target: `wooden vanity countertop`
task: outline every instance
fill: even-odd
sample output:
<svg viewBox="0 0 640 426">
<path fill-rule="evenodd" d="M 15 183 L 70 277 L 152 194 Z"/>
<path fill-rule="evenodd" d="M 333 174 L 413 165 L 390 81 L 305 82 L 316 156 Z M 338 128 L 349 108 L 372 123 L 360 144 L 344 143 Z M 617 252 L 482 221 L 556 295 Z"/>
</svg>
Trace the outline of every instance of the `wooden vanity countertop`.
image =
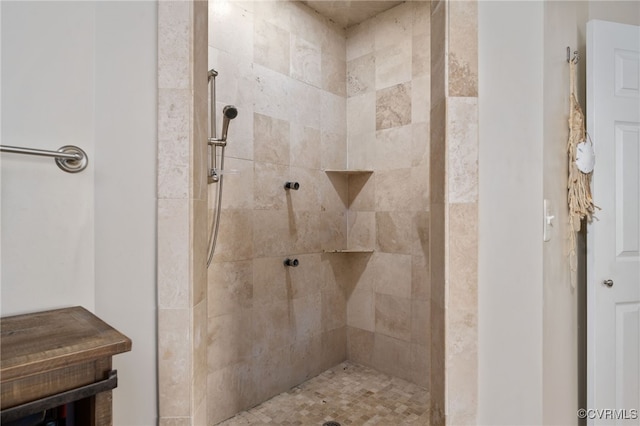
<svg viewBox="0 0 640 426">
<path fill-rule="evenodd" d="M 0 383 L 81 363 L 89 362 L 131 350 L 131 340 L 82 307 L 74 307 L 0 318 Z"/>
</svg>

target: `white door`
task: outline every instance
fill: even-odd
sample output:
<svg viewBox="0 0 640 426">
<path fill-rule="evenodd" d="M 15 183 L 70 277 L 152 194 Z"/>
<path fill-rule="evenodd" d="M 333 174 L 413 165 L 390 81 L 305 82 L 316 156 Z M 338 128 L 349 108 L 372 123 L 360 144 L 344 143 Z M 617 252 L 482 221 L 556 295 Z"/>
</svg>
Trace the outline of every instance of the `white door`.
<svg viewBox="0 0 640 426">
<path fill-rule="evenodd" d="M 588 341 L 587 363 L 588 409 L 589 424 L 640 425 L 640 309 L 640 27 L 591 20 L 587 26 L 587 115 L 588 131 L 595 145 L 596 161 L 592 185 L 594 201 L 602 209 L 596 213 L 597 219 L 589 226 L 587 255 Z"/>
</svg>

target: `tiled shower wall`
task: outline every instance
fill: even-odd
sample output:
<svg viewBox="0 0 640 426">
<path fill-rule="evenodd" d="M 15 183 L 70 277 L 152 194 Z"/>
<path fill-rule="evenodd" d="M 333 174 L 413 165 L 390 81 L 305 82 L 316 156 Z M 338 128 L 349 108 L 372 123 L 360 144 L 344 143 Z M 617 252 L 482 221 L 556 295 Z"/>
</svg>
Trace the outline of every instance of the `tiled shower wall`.
<svg viewBox="0 0 640 426">
<path fill-rule="evenodd" d="M 349 359 L 374 367 L 379 370 L 426 386 L 428 382 L 429 362 L 429 164 L 430 59 L 430 3 L 417 1 L 402 4 L 347 30 L 347 124 L 349 169 L 372 169 L 374 174 L 352 176 L 349 183 L 348 242 L 351 247 L 373 247 L 376 251 L 366 259 L 353 257 L 352 268 L 354 274 L 348 290 L 347 330 Z"/>
<path fill-rule="evenodd" d="M 207 408 L 206 387 L 206 321 L 207 303 L 206 282 L 206 236 L 197 231 L 206 227 L 207 205 L 206 177 L 204 173 L 206 124 L 206 41 L 207 24 L 206 1 L 164 1 L 158 3 L 158 179 L 157 260 L 159 425 L 205 425 Z"/>
<path fill-rule="evenodd" d="M 219 239 L 208 279 L 208 420 L 211 425 L 290 387 L 347 358 L 347 347 L 351 359 L 426 385 L 428 380 L 429 298 L 428 248 L 429 70 L 429 8 L 427 2 L 409 2 L 364 23 L 347 32 L 298 2 L 210 2 L 209 66 L 217 70 L 218 125 L 223 105 L 236 104 L 240 115 L 231 122 L 225 165 L 223 205 Z M 346 176 L 322 170 L 347 168 L 371 168 L 374 173 Z M 326 253 L 322 252 L 349 246 L 375 249 L 374 253 Z M 299 268 L 285 268 L 281 262 L 287 257 L 299 258 Z M 283 184 L 289 180 L 301 183 L 298 191 L 284 191 Z M 209 199 L 214 199 L 216 186 L 210 186 Z"/>
<path fill-rule="evenodd" d="M 477 7 L 476 1 L 450 1 L 438 0 L 431 3 L 431 79 L 431 168 L 430 177 L 431 215 L 430 219 L 431 273 L 430 323 L 431 337 L 431 372 L 429 389 L 431 400 L 431 425 L 460 424 L 471 425 L 476 423 L 478 396 L 477 326 L 478 308 L 477 296 L 478 264 L 478 72 Z"/>
<path fill-rule="evenodd" d="M 300 3 L 288 2 L 216 2 L 210 1 L 209 65 L 220 73 L 217 79 L 218 122 L 224 104 L 235 104 L 240 114 L 230 124 L 225 164 L 223 204 L 217 248 L 208 276 L 208 423 L 213 424 L 316 375 L 346 358 L 346 300 L 344 291 L 345 259 L 336 254 L 323 254 L 323 249 L 341 248 L 346 245 L 346 181 L 330 179 L 322 168 L 344 168 L 346 161 L 346 76 L 344 31 Z M 283 267 L 283 260 L 288 257 L 299 259 L 298 268 Z M 301 185 L 298 191 L 284 189 L 285 181 L 297 181 Z M 214 199 L 216 187 L 211 184 L 209 198 Z"/>
</svg>

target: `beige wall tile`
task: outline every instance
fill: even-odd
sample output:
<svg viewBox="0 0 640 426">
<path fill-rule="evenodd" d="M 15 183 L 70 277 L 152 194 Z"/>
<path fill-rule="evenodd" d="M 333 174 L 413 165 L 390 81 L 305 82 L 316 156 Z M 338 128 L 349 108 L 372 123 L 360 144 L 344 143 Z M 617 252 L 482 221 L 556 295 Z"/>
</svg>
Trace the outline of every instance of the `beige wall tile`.
<svg viewBox="0 0 640 426">
<path fill-rule="evenodd" d="M 213 372 L 218 369 L 242 362 L 247 362 L 250 358 L 252 354 L 252 333 L 253 311 L 250 309 L 243 309 L 227 314 L 208 318 L 208 353 L 207 355 L 209 372 Z"/>
<path fill-rule="evenodd" d="M 414 78 L 419 77 L 429 77 L 431 74 L 431 60 L 430 56 L 431 48 L 430 32 L 428 31 L 414 36 L 412 40 L 412 75 Z"/>
<path fill-rule="evenodd" d="M 167 88 L 188 89 L 190 84 L 188 67 L 190 63 L 191 22 L 190 5 L 185 2 L 167 2 L 158 5 L 158 88 Z"/>
<path fill-rule="evenodd" d="M 190 308 L 189 257 L 190 245 L 189 222 L 189 203 L 185 200 L 159 199 L 158 205 L 158 308 Z"/>
<path fill-rule="evenodd" d="M 319 253 L 311 254 L 299 254 L 291 256 L 299 260 L 299 267 L 293 267 L 285 268 L 285 273 L 287 282 L 288 296 L 289 299 L 295 299 L 309 297 L 317 293 L 321 292 L 324 286 L 324 278 L 323 269 Z"/>
<path fill-rule="evenodd" d="M 284 266 L 282 257 L 265 257 L 263 258 L 256 258 L 251 262 L 253 266 L 253 299 L 256 306 L 289 299 L 290 289 L 286 280 L 286 270 Z"/>
<path fill-rule="evenodd" d="M 253 99 L 255 87 L 255 81 L 253 73 L 253 66 L 251 60 L 238 57 L 236 54 L 227 52 L 210 46 L 208 50 L 208 69 L 215 69 L 219 73 L 216 79 L 216 101 L 226 104 L 233 104 L 243 111 L 243 116 L 246 109 L 253 106 Z M 209 90 L 205 91 L 209 96 Z"/>
<path fill-rule="evenodd" d="M 430 333 L 430 306 L 429 301 L 412 299 L 411 302 L 411 342 L 427 347 L 430 343 L 429 341 Z"/>
<path fill-rule="evenodd" d="M 289 75 L 290 67 L 290 32 L 266 21 L 259 19 L 254 22 L 254 52 L 253 59 L 255 63 L 259 64 L 285 75 Z"/>
<path fill-rule="evenodd" d="M 410 377 L 415 373 L 411 371 L 411 344 L 408 342 L 384 335 L 385 334 L 375 333 L 374 346 L 372 357 L 372 363 L 373 367 L 387 374 L 410 380 Z"/>
<path fill-rule="evenodd" d="M 372 19 L 346 29 L 347 30 L 346 35 L 347 40 L 346 47 L 346 60 L 350 61 L 360 57 L 374 52 L 374 44 L 375 40 L 373 36 L 373 31 L 375 24 Z"/>
<path fill-rule="evenodd" d="M 286 215 L 279 211 L 271 210 L 254 210 L 252 213 L 253 229 L 253 240 L 251 253 L 247 250 L 248 259 L 254 255 L 258 257 L 281 256 L 285 256 L 291 253 L 296 241 L 296 226 L 295 221 L 289 219 Z M 246 229 L 238 228 L 235 235 L 246 235 Z M 241 238 L 242 241 L 247 238 Z"/>
<path fill-rule="evenodd" d="M 215 253 L 213 258 L 213 262 L 219 262 L 250 259 L 254 255 L 253 234 L 253 222 L 251 212 L 243 210 L 222 210 L 220 218 L 220 228 Z M 245 238 L 237 238 L 242 234 Z"/>
<path fill-rule="evenodd" d="M 411 341 L 412 333 L 412 328 L 411 324 L 412 316 L 412 308 L 411 299 L 392 296 L 385 294 L 375 293 L 375 329 L 376 335 L 381 334 L 407 342 Z"/>
<path fill-rule="evenodd" d="M 322 180 L 321 193 L 321 207 L 322 211 L 333 211 L 344 212 L 348 205 L 349 179 L 340 173 L 325 172 Z"/>
<path fill-rule="evenodd" d="M 412 123 L 412 166 L 424 166 L 428 168 L 429 164 L 429 151 L 430 129 L 428 121 L 421 123 Z"/>
<path fill-rule="evenodd" d="M 410 39 L 413 32 L 412 28 L 413 18 L 413 6 L 409 3 L 405 3 L 379 14 L 373 19 L 374 23 L 374 30 L 375 50 L 380 50 L 386 47 L 398 45 Z"/>
<path fill-rule="evenodd" d="M 254 162 L 249 160 L 235 158 L 227 156 L 224 164 L 224 168 L 228 173 L 221 175 L 223 180 L 222 209 L 225 210 L 229 209 L 233 210 L 252 209 L 254 206 Z M 213 208 L 217 195 L 218 186 L 213 184 L 209 186 L 209 206 Z"/>
<path fill-rule="evenodd" d="M 375 91 L 376 87 L 375 83 L 376 79 L 376 56 L 373 53 L 361 56 L 352 60 L 347 63 L 347 96 L 351 97 Z"/>
<path fill-rule="evenodd" d="M 321 322 L 321 314 L 322 310 L 320 292 L 318 291 L 308 296 L 292 300 L 292 305 L 293 309 L 292 313 L 293 325 L 292 327 L 294 340 L 299 342 L 309 339 L 314 335 L 320 333 L 322 329 Z"/>
<path fill-rule="evenodd" d="M 410 212 L 375 212 L 376 234 L 376 249 L 382 252 L 389 253 L 394 253 L 411 254 L 413 245 L 413 235 L 412 231 L 414 214 Z"/>
<path fill-rule="evenodd" d="M 351 131 L 348 135 L 348 169 L 360 169 L 369 170 L 373 169 L 375 162 L 375 137 L 376 139 L 375 129 L 368 132 L 359 134 L 352 134 Z M 368 127 L 371 123 L 368 117 L 364 122 L 360 122 L 360 125 L 364 124 Z M 357 126 L 361 128 L 365 126 Z"/>
<path fill-rule="evenodd" d="M 329 130 L 327 131 L 321 131 L 321 165 L 322 169 L 344 169 L 347 165 L 347 141 L 346 134 L 339 134 Z"/>
<path fill-rule="evenodd" d="M 159 420 L 159 425 L 162 426 L 190 426 L 191 424 L 191 418 L 189 417 L 166 417 L 162 418 L 162 416 Z"/>
<path fill-rule="evenodd" d="M 322 360 L 323 349 L 322 348 L 322 334 L 312 335 L 309 339 L 295 342 L 292 346 L 289 356 L 283 355 L 283 359 L 286 364 L 282 366 L 283 370 L 279 377 L 275 377 L 273 381 L 276 383 L 281 380 L 280 377 L 289 377 L 289 383 L 299 383 L 308 379 L 319 373 Z"/>
<path fill-rule="evenodd" d="M 448 2 L 438 1 L 438 3 L 432 2 L 431 15 L 430 57 L 431 63 L 430 71 L 431 75 L 431 100 L 432 106 L 444 100 L 447 93 L 445 71 L 446 73 L 445 60 L 445 55 L 447 43 L 447 12 Z M 432 123 L 434 123 L 432 116 Z"/>
<path fill-rule="evenodd" d="M 417 300 L 429 300 L 430 296 L 430 275 L 428 254 L 412 255 L 412 281 L 411 298 Z"/>
<path fill-rule="evenodd" d="M 349 211 L 348 216 L 348 227 L 347 248 L 356 248 L 373 249 L 376 245 L 376 214 L 373 212 L 365 212 Z"/>
<path fill-rule="evenodd" d="M 289 167 L 272 163 L 256 162 L 254 164 L 254 206 L 256 209 L 273 210 L 281 210 L 286 209 L 288 192 L 284 188 L 285 183 L 289 180 Z"/>
<path fill-rule="evenodd" d="M 293 312 L 293 307 L 288 300 L 283 300 L 270 303 L 256 304 L 253 310 L 253 322 L 251 331 L 244 332 L 253 340 L 251 343 L 251 352 L 254 357 L 268 357 L 276 350 L 291 344 L 294 335 L 292 326 L 294 322 Z"/>
<path fill-rule="evenodd" d="M 207 309 L 207 300 L 205 299 L 193 308 L 192 312 L 193 320 L 193 338 L 192 343 L 193 347 L 192 362 L 193 367 L 192 384 L 192 413 L 194 420 L 194 424 L 198 424 L 198 416 L 206 416 L 206 408 L 202 409 L 203 403 L 206 407 L 207 376 L 208 370 L 207 358 L 208 350 L 208 332 Z M 200 418 L 200 422 L 206 419 Z"/>
<path fill-rule="evenodd" d="M 429 154 L 430 158 L 430 188 L 429 195 L 431 203 L 444 203 L 446 199 L 447 184 L 446 173 L 447 158 L 446 137 L 447 116 L 446 105 L 446 101 L 444 100 L 432 106 L 430 126 L 430 140 L 429 144 L 430 150 Z"/>
<path fill-rule="evenodd" d="M 253 282 L 253 263 L 250 259 L 245 261 L 212 263 L 210 267 L 210 272 L 208 275 L 208 317 L 213 317 L 221 315 L 230 314 L 239 310 L 251 308 L 253 305 L 254 287 Z"/>
<path fill-rule="evenodd" d="M 295 80 L 291 80 L 289 84 L 291 89 L 291 98 L 287 100 L 289 104 L 290 115 L 296 123 L 317 129 L 320 129 L 325 119 L 330 127 L 336 128 L 338 132 L 344 130 L 344 123 L 337 121 L 339 114 L 344 113 L 344 98 L 335 95 L 305 83 Z"/>
<path fill-rule="evenodd" d="M 188 197 L 189 191 L 189 151 L 190 153 L 188 133 L 176 134 L 167 139 L 158 140 L 158 198 L 170 198 L 175 199 L 180 198 L 184 199 Z"/>
<path fill-rule="evenodd" d="M 321 161 L 321 134 L 318 129 L 310 127 L 298 125 L 291 125 L 291 132 L 290 155 L 290 165 L 298 167 L 305 167 L 315 169 L 320 169 Z"/>
<path fill-rule="evenodd" d="M 447 104 L 447 112 L 448 124 L 447 128 L 448 162 L 447 172 L 448 176 L 448 197 L 450 203 L 466 203 L 478 201 L 478 115 L 477 98 L 449 98 Z"/>
<path fill-rule="evenodd" d="M 403 186 L 411 180 L 411 169 L 407 168 L 405 169 L 398 169 L 386 171 L 382 171 L 374 173 L 376 200 L 376 209 L 380 211 L 410 211 L 413 203 L 411 192 L 402 190 Z"/>
<path fill-rule="evenodd" d="M 432 303 L 430 312 L 431 332 L 430 361 L 430 381 L 429 385 L 431 406 L 431 424 L 445 425 L 445 391 L 446 387 L 445 368 L 445 316 L 444 307 L 437 304 Z"/>
<path fill-rule="evenodd" d="M 285 196 L 286 196 L 287 208 L 290 211 L 303 212 L 301 211 L 321 212 L 322 194 L 321 192 L 324 187 L 322 179 L 325 178 L 325 173 L 317 169 L 312 169 L 300 167 L 290 167 L 289 174 L 290 181 L 299 183 L 299 190 L 287 190 Z"/>
<path fill-rule="evenodd" d="M 430 120 L 430 80 L 429 76 L 422 76 L 412 78 L 412 89 L 411 93 L 412 101 L 412 117 L 411 121 L 413 124 L 420 123 L 428 123 Z"/>
<path fill-rule="evenodd" d="M 430 1 L 415 1 L 411 3 L 413 7 L 412 14 L 413 21 L 412 24 L 413 36 L 424 34 L 430 34 L 430 18 L 431 16 Z"/>
<path fill-rule="evenodd" d="M 375 211 L 375 180 L 372 175 L 374 174 L 364 173 L 362 174 L 351 175 L 349 178 L 349 199 L 348 204 L 353 211 Z"/>
<path fill-rule="evenodd" d="M 320 105 L 320 126 L 315 126 L 324 132 L 331 132 L 343 135 L 347 135 L 347 127 L 346 122 L 343 118 L 347 116 L 347 106 L 345 98 L 328 92 L 321 92 Z"/>
<path fill-rule="evenodd" d="M 375 331 L 375 304 L 374 293 L 370 290 L 363 290 L 355 289 L 349 296 L 347 303 L 347 323 L 349 327 L 353 327 L 371 332 Z"/>
<path fill-rule="evenodd" d="M 375 333 L 350 326 L 347 329 L 347 353 L 348 359 L 352 360 L 352 361 L 366 365 L 372 365 L 372 356 L 374 348 L 374 339 Z"/>
<path fill-rule="evenodd" d="M 320 371 L 326 370 L 346 360 L 347 358 L 347 327 L 343 323 L 343 326 L 336 328 L 330 330 L 322 333 L 321 339 L 322 361 Z"/>
<path fill-rule="evenodd" d="M 412 125 L 394 127 L 377 131 L 375 141 L 375 161 L 374 166 L 376 171 L 409 168 L 412 164 Z"/>
<path fill-rule="evenodd" d="M 318 45 L 321 45 L 327 31 L 327 19 L 323 17 L 306 5 L 296 2 L 290 2 L 291 16 L 289 23 L 292 32 L 308 41 Z"/>
<path fill-rule="evenodd" d="M 179 416 L 190 416 L 191 392 L 191 356 L 190 309 L 158 309 L 158 328 L 163 331 L 158 335 L 158 345 L 159 367 L 158 380 L 160 417 Z"/>
<path fill-rule="evenodd" d="M 356 135 L 367 134 L 375 131 L 375 117 L 376 99 L 374 91 L 351 97 L 347 100 L 347 120 L 348 124 L 347 129 L 347 134 L 349 137 L 351 143 L 351 136 Z M 352 147 L 350 142 L 349 147 L 350 153 Z"/>
<path fill-rule="evenodd" d="M 449 296 L 456 306 L 449 308 L 458 311 L 473 313 L 477 308 L 477 285 L 478 263 L 478 215 L 477 204 L 450 204 L 449 209 Z"/>
<path fill-rule="evenodd" d="M 261 65 L 254 63 L 254 76 L 256 83 L 254 94 L 254 112 L 284 120 L 290 120 L 294 115 L 292 99 L 292 90 L 290 86 L 291 81 L 289 77 L 278 72 Z"/>
<path fill-rule="evenodd" d="M 263 162 L 274 163 L 282 165 L 289 165 L 290 152 L 290 126 L 289 121 L 279 119 L 258 113 L 254 113 L 254 160 L 258 162 Z"/>
<path fill-rule="evenodd" d="M 319 252 L 321 249 L 321 241 L 319 237 L 322 233 L 321 225 L 322 213 L 318 212 L 301 211 L 294 214 L 289 221 L 291 234 L 294 241 L 292 248 L 292 252 L 297 253 L 306 253 Z"/>
<path fill-rule="evenodd" d="M 291 35 L 291 46 L 290 50 L 291 60 L 290 73 L 291 77 L 321 88 L 322 77 L 321 79 L 321 51 L 320 46 L 310 42 L 296 35 Z"/>
<path fill-rule="evenodd" d="M 411 178 L 411 186 L 410 190 L 413 195 L 413 202 L 411 208 L 412 211 L 423 212 L 429 210 L 430 200 L 430 169 L 426 161 L 423 165 L 416 167 L 412 167 L 410 172 Z"/>
<path fill-rule="evenodd" d="M 376 130 L 406 125 L 411 123 L 411 83 L 409 82 L 382 89 L 376 91 Z"/>
<path fill-rule="evenodd" d="M 346 67 L 347 67 L 344 56 L 334 56 L 333 50 L 327 51 L 323 49 L 321 56 L 321 88 L 342 97 L 346 96 L 347 90 L 346 78 L 347 72 Z"/>
<path fill-rule="evenodd" d="M 421 386 L 427 388 L 429 387 L 431 370 L 430 367 L 430 353 L 429 346 L 427 346 L 411 343 L 411 370 L 416 373 L 413 376 L 412 381 Z"/>
<path fill-rule="evenodd" d="M 375 89 L 379 90 L 410 81 L 412 77 L 412 51 L 411 44 L 404 40 L 396 45 L 392 45 L 376 50 L 374 55 L 375 59 Z"/>
<path fill-rule="evenodd" d="M 234 365 L 219 369 L 209 374 L 207 380 L 207 393 L 208 397 L 207 412 L 208 424 L 216 424 L 232 416 L 246 406 L 256 402 L 256 391 L 254 383 L 253 372 L 249 363 L 242 363 Z"/>
<path fill-rule="evenodd" d="M 253 15 L 274 25 L 283 28 L 289 28 L 292 20 L 292 14 L 294 7 L 290 2 L 271 2 L 249 1 L 242 4 L 248 4 L 247 9 L 252 8 Z"/>
<path fill-rule="evenodd" d="M 388 253 L 376 253 L 375 262 L 376 271 L 374 284 L 376 293 L 385 294 L 401 298 L 411 298 L 411 255 Z"/>
<path fill-rule="evenodd" d="M 217 2 L 213 1 L 209 3 L 209 21 L 211 26 L 216 31 L 209 31 L 208 40 L 209 45 L 218 49 L 241 57 L 248 60 L 253 60 L 254 44 L 254 14 L 231 2 L 227 3 L 224 9 L 217 8 Z"/>
<path fill-rule="evenodd" d="M 323 332 L 332 331 L 338 329 L 343 329 L 342 333 L 344 333 L 344 328 L 347 323 L 347 304 L 344 292 L 342 288 L 334 287 L 333 288 L 323 290 L 321 294 L 322 300 L 322 313 L 321 322 Z M 346 340 L 341 342 L 337 341 L 333 344 L 335 348 L 345 347 Z M 327 353 L 326 356 L 332 358 L 331 353 Z"/>
<path fill-rule="evenodd" d="M 319 240 L 321 249 L 326 250 L 331 250 L 347 248 L 347 214 L 343 211 L 323 211 L 320 215 L 320 219 L 321 223 Z"/>
<path fill-rule="evenodd" d="M 449 34 L 449 95 L 456 97 L 478 97 L 477 79 L 478 73 L 477 6 L 477 1 L 449 2 L 449 23 L 450 27 Z"/>
</svg>

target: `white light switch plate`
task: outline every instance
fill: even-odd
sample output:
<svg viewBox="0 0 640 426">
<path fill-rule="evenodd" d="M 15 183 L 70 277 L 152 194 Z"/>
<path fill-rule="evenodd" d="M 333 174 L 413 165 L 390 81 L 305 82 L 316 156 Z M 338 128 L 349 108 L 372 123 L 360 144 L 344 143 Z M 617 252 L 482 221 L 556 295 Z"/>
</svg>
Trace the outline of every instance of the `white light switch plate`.
<svg viewBox="0 0 640 426">
<path fill-rule="evenodd" d="M 543 241 L 546 242 L 551 240 L 552 235 L 553 223 L 555 216 L 553 213 L 551 205 L 551 201 L 547 199 L 543 199 Z"/>
</svg>

